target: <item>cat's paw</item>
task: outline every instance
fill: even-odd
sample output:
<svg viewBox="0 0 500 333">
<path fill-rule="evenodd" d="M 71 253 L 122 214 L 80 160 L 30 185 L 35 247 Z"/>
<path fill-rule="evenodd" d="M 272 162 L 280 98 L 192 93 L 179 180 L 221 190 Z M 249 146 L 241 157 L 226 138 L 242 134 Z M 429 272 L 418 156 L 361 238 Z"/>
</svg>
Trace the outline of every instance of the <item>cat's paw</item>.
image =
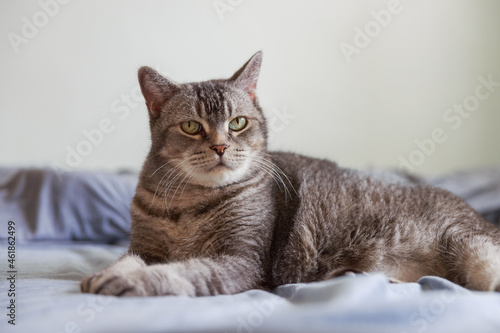
<svg viewBox="0 0 500 333">
<path fill-rule="evenodd" d="M 120 272 L 104 271 L 87 276 L 81 283 L 81 288 L 82 292 L 96 294 L 114 296 L 149 296 L 154 295 L 148 289 L 141 277 L 140 270 L 124 273 Z"/>
<path fill-rule="evenodd" d="M 99 272 L 87 276 L 81 281 L 80 288 L 83 293 L 89 293 L 107 295 L 123 296 L 124 295 L 147 295 L 142 286 L 140 272 L 142 268 L 146 266 L 145 262 L 137 256 L 131 255 L 127 255 L 111 266 Z"/>
</svg>

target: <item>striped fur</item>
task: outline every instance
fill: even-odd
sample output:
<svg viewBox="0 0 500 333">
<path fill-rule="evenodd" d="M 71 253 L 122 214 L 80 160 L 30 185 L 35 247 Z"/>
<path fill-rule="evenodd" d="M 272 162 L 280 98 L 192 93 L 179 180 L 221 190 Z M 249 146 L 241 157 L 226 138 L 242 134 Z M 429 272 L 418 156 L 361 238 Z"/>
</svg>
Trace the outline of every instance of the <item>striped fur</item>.
<svg viewBox="0 0 500 333">
<path fill-rule="evenodd" d="M 332 162 L 283 153 L 268 153 L 266 149 L 266 122 L 255 93 L 262 55 L 258 52 L 228 80 L 215 80 L 197 83 L 177 84 L 147 67 L 140 68 L 139 80 L 149 110 L 152 142 L 151 150 L 144 164 L 131 208 L 132 229 L 129 253 L 109 268 L 85 278 L 81 285 L 83 292 L 122 296 L 177 295 L 200 296 L 237 293 L 254 288 L 269 289 L 288 283 L 317 281 L 334 277 L 343 272 L 369 272 L 380 271 L 397 280 L 412 281 L 429 274 L 445 277 L 470 289 L 483 290 L 500 290 L 500 230 L 486 222 L 460 199 L 445 191 L 413 182 L 397 183 L 374 179 L 359 172 L 341 168 Z M 192 120 L 199 121 L 204 129 L 198 134 L 190 135 L 182 131 L 180 123 Z M 248 125 L 239 132 L 228 130 L 228 122 L 239 116 L 247 117 Z M 221 157 L 210 146 L 228 145 Z"/>
</svg>

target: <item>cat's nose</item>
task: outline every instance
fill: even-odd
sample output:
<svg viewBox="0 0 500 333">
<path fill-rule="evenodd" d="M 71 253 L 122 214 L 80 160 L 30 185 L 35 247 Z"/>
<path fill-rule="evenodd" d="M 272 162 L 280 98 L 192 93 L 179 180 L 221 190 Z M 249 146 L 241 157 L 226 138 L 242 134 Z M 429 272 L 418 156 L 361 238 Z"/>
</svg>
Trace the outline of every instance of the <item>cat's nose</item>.
<svg viewBox="0 0 500 333">
<path fill-rule="evenodd" d="M 218 154 L 216 155 L 221 156 L 223 155 L 225 151 L 229 146 L 224 144 L 219 144 L 221 145 L 214 145 L 209 148 L 213 150 Z"/>
</svg>

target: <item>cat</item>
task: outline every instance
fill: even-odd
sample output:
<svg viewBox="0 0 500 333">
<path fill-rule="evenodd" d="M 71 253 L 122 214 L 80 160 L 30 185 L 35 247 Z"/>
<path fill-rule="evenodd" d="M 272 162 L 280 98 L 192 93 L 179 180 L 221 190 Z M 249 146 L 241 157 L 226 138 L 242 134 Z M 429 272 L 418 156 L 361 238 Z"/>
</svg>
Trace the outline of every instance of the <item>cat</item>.
<svg viewBox="0 0 500 333">
<path fill-rule="evenodd" d="M 132 225 L 129 252 L 109 268 L 83 278 L 81 290 L 87 293 L 122 296 L 176 295 L 199 296 L 240 293 L 252 289 L 270 290 L 284 284 L 326 280 L 348 272 L 383 272 L 389 277 L 405 282 L 413 282 L 425 275 L 441 276 L 472 290 L 500 291 L 500 229 L 484 220 L 462 200 L 445 190 L 414 182 L 391 182 L 371 177 L 363 172 L 342 168 L 333 162 L 288 153 L 268 152 L 266 121 L 256 95 L 256 88 L 263 55 L 259 51 L 230 78 L 194 83 L 178 84 L 148 67 L 139 68 L 138 79 L 149 113 L 151 136 L 151 149 L 140 174 L 135 196 L 131 204 Z"/>
</svg>

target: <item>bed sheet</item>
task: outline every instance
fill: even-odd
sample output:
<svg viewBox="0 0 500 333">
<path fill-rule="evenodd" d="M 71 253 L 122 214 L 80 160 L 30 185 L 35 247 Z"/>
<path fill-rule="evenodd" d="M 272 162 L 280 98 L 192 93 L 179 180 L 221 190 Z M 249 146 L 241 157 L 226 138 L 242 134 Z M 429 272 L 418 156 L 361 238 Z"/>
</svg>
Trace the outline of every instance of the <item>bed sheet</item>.
<svg viewBox="0 0 500 333">
<path fill-rule="evenodd" d="M 113 245 L 61 241 L 55 242 L 34 242 L 16 246 L 15 302 L 16 310 L 15 326 L 8 323 L 7 306 L 12 298 L 7 296 L 10 285 L 7 274 L 6 259 L 1 261 L 2 281 L 0 288 L 0 303 L 2 310 L 0 332 L 282 332 L 379 332 L 384 333 L 441 332 L 500 332 L 500 293 L 470 292 L 446 280 L 435 277 L 424 277 L 418 283 L 390 284 L 383 274 L 347 276 L 317 283 L 284 285 L 270 292 L 253 290 L 236 295 L 192 298 L 171 296 L 136 298 L 122 298 L 84 294 L 79 293 L 79 281 L 87 274 L 104 267 L 120 257 L 127 250 L 127 244 Z M 7 243 L 1 242 L 1 253 L 7 254 Z"/>
</svg>

